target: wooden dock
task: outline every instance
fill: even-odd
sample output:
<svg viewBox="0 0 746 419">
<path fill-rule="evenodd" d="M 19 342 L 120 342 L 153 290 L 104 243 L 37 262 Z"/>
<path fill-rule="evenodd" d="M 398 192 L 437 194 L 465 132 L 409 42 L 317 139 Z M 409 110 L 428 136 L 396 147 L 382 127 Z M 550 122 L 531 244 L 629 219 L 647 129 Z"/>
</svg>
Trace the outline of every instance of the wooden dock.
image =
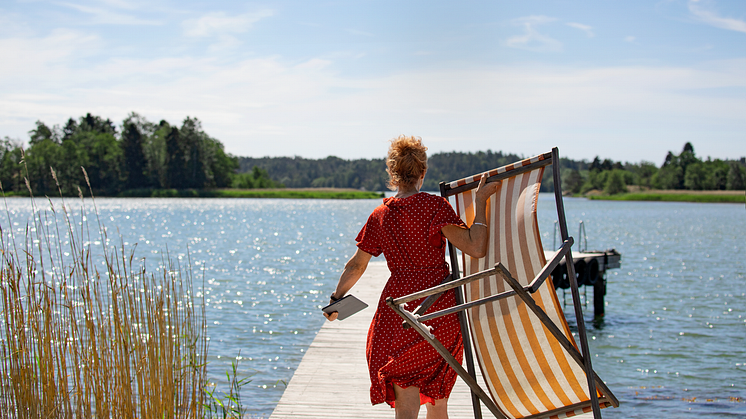
<svg viewBox="0 0 746 419">
<path fill-rule="evenodd" d="M 270 419 L 310 418 L 373 418 L 390 419 L 394 417 L 394 411 L 385 403 L 374 406 L 370 405 L 369 392 L 370 384 L 365 356 L 365 347 L 368 328 L 373 316 L 380 293 L 389 275 L 385 262 L 371 261 L 365 274 L 350 292 L 369 304 L 368 308 L 342 321 L 326 322 L 313 341 L 294 374 Z M 474 418 L 469 388 L 459 378 L 449 400 L 449 416 L 453 419 Z M 419 418 L 426 419 L 426 408 L 422 406 Z M 576 416 L 583 419 L 592 418 L 591 414 Z M 483 408 L 485 418 L 491 417 L 487 409 Z"/>
</svg>

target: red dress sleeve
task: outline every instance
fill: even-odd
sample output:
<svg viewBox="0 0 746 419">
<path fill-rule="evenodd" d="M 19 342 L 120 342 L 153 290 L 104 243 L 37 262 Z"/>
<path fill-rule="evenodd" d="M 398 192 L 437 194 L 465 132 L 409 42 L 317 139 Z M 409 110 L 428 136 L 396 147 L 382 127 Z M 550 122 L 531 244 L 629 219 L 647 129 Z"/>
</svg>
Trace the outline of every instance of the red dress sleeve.
<svg viewBox="0 0 746 419">
<path fill-rule="evenodd" d="M 369 217 L 367 221 L 355 239 L 358 243 L 358 248 L 375 257 L 379 256 L 383 252 L 382 243 L 382 233 L 380 212 L 377 208 Z"/>
<path fill-rule="evenodd" d="M 436 247 L 443 247 L 445 244 L 445 237 L 442 235 L 441 228 L 447 225 L 454 225 L 467 226 L 456 213 L 446 198 L 441 198 L 439 206 L 435 214 L 428 230 L 428 240 L 430 244 Z"/>
</svg>

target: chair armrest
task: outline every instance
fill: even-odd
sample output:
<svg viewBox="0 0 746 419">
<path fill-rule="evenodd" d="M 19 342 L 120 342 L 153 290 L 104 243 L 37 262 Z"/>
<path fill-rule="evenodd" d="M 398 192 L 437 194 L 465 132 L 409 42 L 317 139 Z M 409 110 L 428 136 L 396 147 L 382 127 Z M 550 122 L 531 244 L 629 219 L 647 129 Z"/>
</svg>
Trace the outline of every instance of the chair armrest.
<svg viewBox="0 0 746 419">
<path fill-rule="evenodd" d="M 476 273 L 448 283 L 443 284 L 418 292 L 397 298 L 392 301 L 392 303 L 398 306 L 421 298 L 436 294 L 439 294 L 482 278 L 494 275 L 498 272 L 495 267 L 487 270 Z"/>
</svg>

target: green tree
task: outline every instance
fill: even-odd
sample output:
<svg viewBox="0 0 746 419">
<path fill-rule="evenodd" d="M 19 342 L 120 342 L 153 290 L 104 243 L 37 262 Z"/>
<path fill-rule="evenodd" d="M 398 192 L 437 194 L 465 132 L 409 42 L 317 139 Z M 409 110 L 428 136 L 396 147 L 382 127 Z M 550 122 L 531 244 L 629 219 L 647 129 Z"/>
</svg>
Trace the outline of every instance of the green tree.
<svg viewBox="0 0 746 419">
<path fill-rule="evenodd" d="M 746 171 L 739 163 L 735 162 L 729 162 L 729 169 L 727 177 L 727 183 L 726 188 L 729 190 L 743 190 L 746 188 L 746 184 L 745 180 L 746 176 Z"/>
<path fill-rule="evenodd" d="M 711 159 L 704 162 L 699 161 L 692 163 L 687 167 L 685 175 L 685 188 L 692 190 L 725 190 L 727 186 L 727 178 L 729 170 L 728 164 L 718 159 L 712 161 Z"/>
<path fill-rule="evenodd" d="M 685 173 L 679 157 L 669 151 L 662 166 L 661 167 L 651 180 L 655 188 L 662 189 L 684 189 L 684 179 Z"/>
<path fill-rule="evenodd" d="M 575 169 L 569 169 L 565 171 L 562 177 L 563 188 L 563 192 L 567 192 L 569 193 L 576 194 L 580 193 L 582 187 L 585 181 L 581 174 L 579 170 Z"/>
<path fill-rule="evenodd" d="M 74 195 L 78 193 L 78 187 L 82 190 L 88 190 L 81 167 L 88 167 L 90 159 L 89 156 L 89 151 L 83 143 L 74 140 L 72 135 L 61 142 L 61 164 L 57 164 L 55 168 L 63 195 Z"/>
<path fill-rule="evenodd" d="M 187 187 L 187 174 L 185 148 L 181 142 L 179 129 L 175 127 L 171 127 L 166 136 L 166 154 L 165 158 L 166 174 L 166 183 L 165 187 L 180 189 Z"/>
<path fill-rule="evenodd" d="M 587 179 L 581 188 L 580 192 L 583 194 L 593 190 L 603 190 L 608 176 L 609 171 L 589 170 Z"/>
<path fill-rule="evenodd" d="M 637 164 L 625 164 L 625 170 L 633 175 L 633 177 L 631 181 L 626 184 L 630 185 L 639 185 L 637 186 L 652 188 L 652 179 L 658 169 L 654 163 L 645 161 L 643 161 Z"/>
<path fill-rule="evenodd" d="M 24 175 L 28 179 L 32 189 L 35 194 L 51 194 L 57 191 L 57 186 L 50 169 L 58 165 L 62 160 L 61 146 L 50 139 L 44 139 L 37 142 L 26 151 L 23 161 L 26 172 Z"/>
<path fill-rule="evenodd" d="M 207 156 L 205 156 L 204 143 L 206 136 L 202 130 L 201 123 L 197 118 L 186 117 L 179 132 L 180 142 L 183 148 L 185 171 L 185 187 L 190 188 L 200 188 L 205 186 L 207 179 L 205 171 L 205 161 Z"/>
<path fill-rule="evenodd" d="M 670 165 L 668 166 L 663 166 L 655 173 L 651 179 L 651 182 L 654 188 L 659 189 L 680 189 L 680 186 L 683 181 L 684 174 L 682 168 L 677 165 Z"/>
<path fill-rule="evenodd" d="M 705 164 L 701 162 L 697 162 L 689 165 L 685 173 L 684 179 L 684 185 L 686 189 L 695 190 L 703 190 L 707 188 L 706 182 L 707 172 L 707 168 Z"/>
<path fill-rule="evenodd" d="M 708 160 L 705 164 L 707 170 L 705 186 L 707 190 L 726 190 L 727 186 L 727 178 L 729 170 L 729 164 L 719 159 L 711 161 Z"/>
<path fill-rule="evenodd" d="M 83 164 L 88 175 L 90 183 L 94 193 L 108 195 L 115 194 L 121 190 L 123 177 L 121 171 L 123 157 L 123 153 L 120 145 L 114 135 L 108 132 L 82 131 L 74 136 L 80 146 L 87 150 L 87 161 Z"/>
<path fill-rule="evenodd" d="M 267 171 L 256 166 L 255 165 L 251 172 L 238 174 L 234 178 L 232 187 L 236 188 L 245 189 L 272 188 L 276 188 L 283 187 L 283 185 L 270 179 Z"/>
<path fill-rule="evenodd" d="M 62 130 L 62 135 L 63 133 L 62 139 L 63 141 L 70 138 L 78 129 L 78 125 L 76 121 L 72 118 L 69 118 Z"/>
<path fill-rule="evenodd" d="M 148 186 L 148 182 L 145 171 L 147 165 L 142 145 L 142 135 L 137 125 L 131 121 L 125 120 L 122 133 L 121 144 L 123 151 L 124 175 L 126 179 L 125 186 L 128 189 L 142 188 Z"/>
<path fill-rule="evenodd" d="M 596 156 L 589 167 L 589 171 L 609 171 L 615 169 L 615 163 L 609 159 L 604 159 L 602 162 L 598 156 Z"/>
<path fill-rule="evenodd" d="M 105 195 L 115 194 L 126 188 L 158 187 L 191 188 L 229 187 L 239 164 L 237 158 L 225 152 L 222 144 L 205 133 L 198 119 L 187 117 L 180 130 L 164 121 L 157 125 L 133 112 L 123 122 L 121 136 L 111 121 L 89 113 L 79 119 L 69 118 L 61 129 L 57 125 L 52 128 L 40 121 L 36 122 L 35 128 L 29 132 L 29 148 L 25 151 L 7 139 L 0 143 L 0 180 L 16 189 L 25 176 L 29 178 L 35 193 L 43 194 L 56 192 L 57 186 L 49 168 L 54 168 L 63 194 L 76 194 L 78 186 L 85 186 L 81 166 L 86 169 L 91 186 L 96 194 Z M 25 172 L 18 176 L 19 167 Z M 24 164 L 18 164 L 22 159 Z"/>
<path fill-rule="evenodd" d="M 143 143 L 143 151 L 147 165 L 146 170 L 148 177 L 148 184 L 153 187 L 164 188 L 168 187 L 167 170 L 167 154 L 166 137 L 171 132 L 171 127 L 165 120 L 161 120 L 158 125 L 151 124 L 147 127 L 147 131 L 151 131 L 151 134 L 145 136 Z"/>
<path fill-rule="evenodd" d="M 20 140 L 13 140 L 6 136 L 4 139 L 0 140 L 0 181 L 4 190 L 7 191 L 19 192 L 25 189 L 25 184 L 23 180 L 25 175 L 21 162 L 23 157 L 23 152 Z"/>
<path fill-rule="evenodd" d="M 222 188 L 226 187 L 230 187 L 235 173 L 239 166 L 238 158 L 225 152 L 223 148 L 223 144 L 216 140 L 211 138 L 206 138 L 203 146 L 206 150 L 205 155 L 210 156 L 208 167 L 209 174 L 208 178 L 209 182 L 206 186 Z"/>
<path fill-rule="evenodd" d="M 111 120 L 92 115 L 91 113 L 87 113 L 86 116 L 82 117 L 75 132 L 76 133 L 80 131 L 87 132 L 107 133 L 112 135 L 116 135 L 116 129 Z"/>
<path fill-rule="evenodd" d="M 64 156 L 70 160 L 65 162 L 70 169 L 68 174 L 72 177 L 67 180 L 72 184 L 81 184 L 79 172 L 81 166 L 85 168 L 91 187 L 96 194 L 108 195 L 115 194 L 120 191 L 123 185 L 122 165 L 123 153 L 117 137 L 116 129 L 111 121 L 88 113 L 76 124 L 69 121 L 64 130 L 63 142 Z"/>
<path fill-rule="evenodd" d="M 608 172 L 607 178 L 603 189 L 605 194 L 611 195 L 615 195 L 621 193 L 627 192 L 627 190 L 624 179 L 624 171 L 620 169 L 615 169 Z"/>
<path fill-rule="evenodd" d="M 30 131 L 29 132 L 29 145 L 32 146 L 37 143 L 47 139 L 51 140 L 56 143 L 60 143 L 59 133 L 52 129 L 42 122 L 37 120 L 35 124 L 36 124 L 36 128 Z"/>
</svg>

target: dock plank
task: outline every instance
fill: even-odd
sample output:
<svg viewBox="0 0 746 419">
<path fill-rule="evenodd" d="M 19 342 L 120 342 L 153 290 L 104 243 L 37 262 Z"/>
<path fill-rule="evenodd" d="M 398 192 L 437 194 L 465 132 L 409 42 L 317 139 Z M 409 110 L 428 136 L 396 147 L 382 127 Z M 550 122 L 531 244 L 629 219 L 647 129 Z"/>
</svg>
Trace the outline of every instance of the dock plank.
<svg viewBox="0 0 746 419">
<path fill-rule="evenodd" d="M 304 418 L 308 419 L 335 418 L 389 419 L 394 417 L 394 411 L 385 403 L 374 406 L 370 405 L 369 392 L 370 385 L 365 354 L 367 332 L 381 291 L 389 275 L 385 262 L 371 261 L 365 274 L 350 292 L 369 304 L 368 308 L 342 321 L 326 322 L 320 330 L 300 363 L 270 419 Z M 449 400 L 449 416 L 454 419 L 473 417 L 469 388 L 459 378 Z M 422 406 L 419 418 L 426 419 L 426 408 Z M 582 415 L 577 418 L 590 418 L 592 415 Z M 483 408 L 487 418 L 490 413 Z"/>
</svg>

